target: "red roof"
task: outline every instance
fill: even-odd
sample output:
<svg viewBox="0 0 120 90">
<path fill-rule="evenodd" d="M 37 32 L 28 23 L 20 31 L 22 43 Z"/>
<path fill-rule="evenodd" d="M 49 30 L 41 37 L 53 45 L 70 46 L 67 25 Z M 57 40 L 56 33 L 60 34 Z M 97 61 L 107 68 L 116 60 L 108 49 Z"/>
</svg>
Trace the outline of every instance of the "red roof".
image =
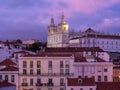
<svg viewBox="0 0 120 90">
<path fill-rule="evenodd" d="M 120 90 L 120 82 L 98 82 L 97 85 L 97 89 L 95 90 Z"/>
<path fill-rule="evenodd" d="M 63 48 L 46 48 L 46 50 L 44 51 L 49 52 L 59 52 L 57 53 L 62 52 L 85 52 L 83 51 L 87 52 L 91 51 L 100 52 L 105 52 L 103 50 L 98 47 L 67 47 Z"/>
<path fill-rule="evenodd" d="M 75 62 L 87 62 L 85 57 L 81 56 L 75 56 Z"/>
<path fill-rule="evenodd" d="M 3 60 L 1 63 L 0 61 L 0 65 L 7 65 L 5 66 L 12 65 L 18 65 L 16 63 L 9 59 L 7 59 Z"/>
<path fill-rule="evenodd" d="M 14 84 L 8 83 L 10 82 L 3 80 L 5 81 L 0 81 L 0 87 L 5 87 L 12 86 L 16 86 Z"/>
<path fill-rule="evenodd" d="M 28 55 L 23 56 L 25 57 L 71 57 L 73 55 L 71 54 L 70 54 L 66 53 L 68 54 L 60 53 L 40 53 L 36 55 L 30 55 L 32 54 Z"/>
<path fill-rule="evenodd" d="M 18 71 L 18 68 L 13 66 L 6 66 L 5 68 L 1 69 L 0 70 L 1 71 Z"/>
<path fill-rule="evenodd" d="M 16 52 L 13 53 L 15 54 L 22 53 L 23 54 L 27 54 L 28 52 L 24 50 Z"/>
<path fill-rule="evenodd" d="M 94 77 L 90 77 L 92 78 L 68 78 L 67 81 L 68 86 L 95 86 L 95 82 Z"/>
</svg>

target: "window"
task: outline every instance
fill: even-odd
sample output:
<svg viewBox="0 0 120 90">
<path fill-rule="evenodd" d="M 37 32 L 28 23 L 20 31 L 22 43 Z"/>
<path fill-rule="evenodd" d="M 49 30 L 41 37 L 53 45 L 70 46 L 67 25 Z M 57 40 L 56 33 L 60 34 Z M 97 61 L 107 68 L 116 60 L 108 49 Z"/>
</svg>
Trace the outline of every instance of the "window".
<svg viewBox="0 0 120 90">
<path fill-rule="evenodd" d="M 41 79 L 39 77 L 37 80 L 37 84 L 41 84 Z"/>
<path fill-rule="evenodd" d="M 60 78 L 60 85 L 63 86 L 64 84 L 64 78 Z"/>
<path fill-rule="evenodd" d="M 60 69 L 60 75 L 63 75 L 64 74 L 64 70 L 62 69 Z"/>
<path fill-rule="evenodd" d="M 95 67 L 93 65 L 91 68 L 91 72 L 92 74 L 95 73 Z"/>
<path fill-rule="evenodd" d="M 108 81 L 108 77 L 106 76 L 104 76 L 104 81 Z"/>
<path fill-rule="evenodd" d="M 91 90 L 93 90 L 93 88 L 88 89 Z"/>
<path fill-rule="evenodd" d="M 98 82 L 101 82 L 101 76 L 98 76 Z"/>
<path fill-rule="evenodd" d="M 33 61 L 30 61 L 30 68 L 33 68 Z"/>
<path fill-rule="evenodd" d="M 5 80 L 8 81 L 8 75 L 5 75 Z"/>
<path fill-rule="evenodd" d="M 82 72 L 82 66 L 81 66 L 79 67 L 78 68 L 78 72 Z"/>
<path fill-rule="evenodd" d="M 69 61 L 66 61 L 65 64 L 66 68 L 69 68 Z"/>
<path fill-rule="evenodd" d="M 2 80 L 2 75 L 0 75 L 0 80 Z"/>
<path fill-rule="evenodd" d="M 63 68 L 64 66 L 63 61 L 60 61 L 60 68 Z"/>
<path fill-rule="evenodd" d="M 108 71 L 107 68 L 104 68 L 104 72 L 107 72 Z"/>
<path fill-rule="evenodd" d="M 15 79 L 14 75 L 11 75 L 11 82 L 14 82 L 15 80 Z"/>
<path fill-rule="evenodd" d="M 102 67 L 100 66 L 98 66 L 98 72 L 101 72 L 102 71 Z"/>
<path fill-rule="evenodd" d="M 48 69 L 48 74 L 51 75 L 52 75 L 52 69 Z"/>
<path fill-rule="evenodd" d="M 33 75 L 33 69 L 30 69 L 30 75 Z"/>
<path fill-rule="evenodd" d="M 41 70 L 39 69 L 37 69 L 37 74 L 40 75 L 41 74 Z"/>
<path fill-rule="evenodd" d="M 48 81 L 49 85 L 50 84 L 54 83 L 52 82 L 52 78 L 49 78 Z"/>
<path fill-rule="evenodd" d="M 39 61 L 37 61 L 37 68 L 40 68 L 41 66 L 41 62 Z"/>
<path fill-rule="evenodd" d="M 64 90 L 64 88 L 60 88 L 60 90 Z"/>
<path fill-rule="evenodd" d="M 69 75 L 69 69 L 66 69 L 65 71 L 66 75 Z"/>
<path fill-rule="evenodd" d="M 49 61 L 48 63 L 48 67 L 51 68 L 52 68 L 52 61 Z"/>
<path fill-rule="evenodd" d="M 23 68 L 26 68 L 27 66 L 27 62 L 25 61 L 23 61 Z"/>
<path fill-rule="evenodd" d="M 23 74 L 26 75 L 27 74 L 27 70 L 25 69 L 23 69 Z"/>
<path fill-rule="evenodd" d="M 82 79 L 78 79 L 78 83 L 82 83 Z"/>
<path fill-rule="evenodd" d="M 33 86 L 33 79 L 31 77 L 30 81 L 30 85 Z"/>
<path fill-rule="evenodd" d="M 25 78 L 23 78 L 23 83 L 27 83 L 27 79 Z"/>
<path fill-rule="evenodd" d="M 74 90 L 72 87 L 71 90 Z"/>
</svg>

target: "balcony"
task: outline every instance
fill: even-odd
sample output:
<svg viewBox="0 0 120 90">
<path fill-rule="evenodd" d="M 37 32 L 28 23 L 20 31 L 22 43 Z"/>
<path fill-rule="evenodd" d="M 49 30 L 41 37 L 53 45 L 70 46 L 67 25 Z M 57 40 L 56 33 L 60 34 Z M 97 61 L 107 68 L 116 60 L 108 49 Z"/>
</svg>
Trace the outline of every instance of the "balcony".
<svg viewBox="0 0 120 90">
<path fill-rule="evenodd" d="M 54 84 L 52 83 L 47 83 L 47 86 L 54 86 Z"/>
<path fill-rule="evenodd" d="M 36 83 L 36 86 L 43 86 L 43 84 L 41 83 Z"/>
<path fill-rule="evenodd" d="M 22 86 L 28 86 L 28 83 L 22 83 Z"/>
<path fill-rule="evenodd" d="M 21 76 L 73 76 L 73 73 L 46 73 L 36 74 L 32 73 L 34 74 L 18 74 Z"/>
</svg>

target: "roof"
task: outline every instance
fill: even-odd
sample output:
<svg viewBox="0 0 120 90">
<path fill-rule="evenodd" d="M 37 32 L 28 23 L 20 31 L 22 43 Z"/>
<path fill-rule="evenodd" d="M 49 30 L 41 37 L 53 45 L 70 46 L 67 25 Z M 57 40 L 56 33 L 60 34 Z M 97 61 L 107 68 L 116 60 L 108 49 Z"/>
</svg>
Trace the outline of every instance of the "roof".
<svg viewBox="0 0 120 90">
<path fill-rule="evenodd" d="M 95 33 L 95 31 L 93 29 L 89 28 L 84 32 L 89 33 Z"/>
<path fill-rule="evenodd" d="M 14 52 L 14 54 L 19 54 L 20 53 L 25 54 L 29 53 L 27 51 L 23 50 L 22 51 Z"/>
<path fill-rule="evenodd" d="M 13 66 L 6 66 L 5 68 L 1 69 L 0 70 L 1 71 L 18 71 L 18 68 Z"/>
<path fill-rule="evenodd" d="M 24 57 L 71 57 L 73 55 L 71 54 L 70 54 L 66 53 L 68 54 L 60 53 L 40 53 L 35 55 L 31 54 L 23 56 Z"/>
<path fill-rule="evenodd" d="M 97 89 L 95 90 L 120 90 L 120 82 L 97 82 Z"/>
<path fill-rule="evenodd" d="M 87 62 L 86 57 L 80 56 L 75 56 L 75 62 Z M 98 57 L 93 57 L 92 60 L 93 58 L 95 62 L 106 62 L 106 61 Z"/>
<path fill-rule="evenodd" d="M 5 66 L 12 65 L 18 65 L 16 63 L 9 59 L 7 59 L 3 60 L 1 63 L 0 61 L 0 65 L 7 65 Z"/>
<path fill-rule="evenodd" d="M 91 51 L 100 52 L 104 52 L 101 48 L 97 47 L 64 47 L 62 48 L 46 48 L 46 50 L 44 51 L 49 52 L 82 52 L 87 51 L 85 52 Z"/>
<path fill-rule="evenodd" d="M 75 56 L 75 62 L 87 62 L 85 57 L 81 56 Z"/>
<path fill-rule="evenodd" d="M 9 81 L 3 80 L 5 81 L 0 81 L 0 89 L 2 87 L 15 86 L 15 85 L 8 82 Z"/>
<path fill-rule="evenodd" d="M 67 81 L 68 86 L 95 86 L 95 82 L 94 77 L 89 78 L 85 77 L 87 78 L 68 78 Z M 102 90 L 102 89 L 101 88 L 101 90 Z"/>
</svg>

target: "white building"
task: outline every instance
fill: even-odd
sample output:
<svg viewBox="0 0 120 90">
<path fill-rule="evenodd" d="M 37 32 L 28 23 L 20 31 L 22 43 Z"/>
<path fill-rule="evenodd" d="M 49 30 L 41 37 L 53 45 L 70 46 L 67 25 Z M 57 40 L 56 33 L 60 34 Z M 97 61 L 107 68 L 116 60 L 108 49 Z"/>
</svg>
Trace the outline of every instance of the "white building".
<svg viewBox="0 0 120 90">
<path fill-rule="evenodd" d="M 120 52 L 120 35 L 112 34 L 106 34 L 98 32 L 96 32 L 90 28 L 88 29 L 84 32 L 80 32 L 82 33 L 78 36 L 75 36 L 69 40 L 69 46 L 72 47 L 99 47 L 104 50 L 110 52 Z"/>
</svg>

